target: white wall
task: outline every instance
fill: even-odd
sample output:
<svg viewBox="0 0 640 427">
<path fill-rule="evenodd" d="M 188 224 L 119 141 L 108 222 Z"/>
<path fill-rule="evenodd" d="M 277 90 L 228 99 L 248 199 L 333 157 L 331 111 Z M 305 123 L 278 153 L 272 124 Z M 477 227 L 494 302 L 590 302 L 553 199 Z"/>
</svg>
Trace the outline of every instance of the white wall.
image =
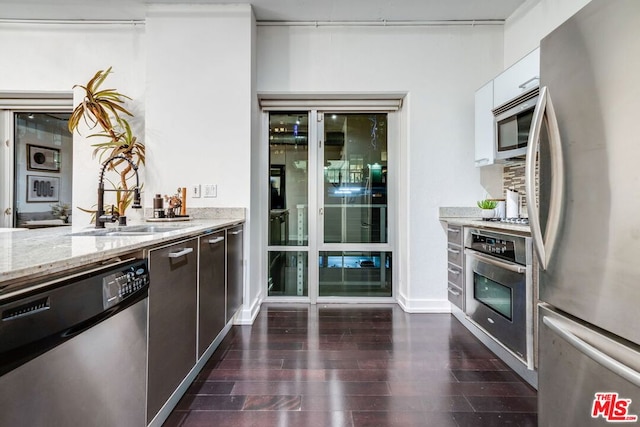
<svg viewBox="0 0 640 427">
<path fill-rule="evenodd" d="M 124 25 L 44 24 L 27 24 L 1 23 L 0 28 L 0 42 L 5 60 L 0 68 L 0 91 L 72 91 L 73 85 L 86 83 L 97 71 L 113 65 L 114 74 L 108 78 L 112 85 L 135 100 L 129 107 L 137 115 L 144 116 L 144 26 L 128 24 Z M 74 225 L 88 224 L 90 216 L 79 211 L 77 207 L 92 208 L 97 199 L 97 177 L 99 168 L 97 159 L 92 159 L 92 141 L 84 141 L 76 135 L 74 139 L 73 215 Z"/>
<path fill-rule="evenodd" d="M 541 39 L 587 4 L 591 0 L 528 0 L 506 20 L 504 32 L 504 64 L 506 68 L 539 46 Z"/>
<path fill-rule="evenodd" d="M 405 269 L 401 274 L 400 301 L 412 311 L 447 310 L 446 279 L 445 235 L 438 220 L 438 206 L 474 205 L 484 194 L 478 169 L 474 168 L 474 91 L 502 69 L 502 26 L 426 27 L 322 27 L 258 26 L 258 91 L 289 92 L 408 92 L 400 121 L 404 123 L 399 149 L 401 170 L 400 192 L 406 192 L 406 206 L 401 206 L 399 223 L 405 226 L 399 231 L 402 242 L 394 261 L 395 268 Z"/>
<path fill-rule="evenodd" d="M 251 185 L 252 175 L 251 152 L 256 104 L 252 36 L 255 25 L 252 11 L 249 5 L 228 5 L 222 6 L 200 5 L 157 5 L 149 8 L 146 21 L 147 58 L 146 91 L 146 132 L 147 162 L 145 186 L 149 197 L 156 193 L 173 194 L 177 188 L 197 184 L 217 184 L 217 198 L 188 198 L 186 207 L 246 207 L 250 215 L 245 225 L 245 254 L 258 251 L 250 243 L 249 236 L 254 236 Z M 247 310 L 256 299 L 261 287 L 251 276 L 252 270 L 245 269 L 245 305 L 241 321 L 252 316 Z M 246 265 L 252 265 L 248 256 Z"/>
<path fill-rule="evenodd" d="M 251 37 L 252 11 L 248 5 L 224 6 L 196 6 L 178 5 L 150 7 L 146 21 L 148 54 L 147 63 L 146 132 L 148 153 L 147 184 L 148 194 L 158 193 L 166 194 L 180 187 L 196 184 L 217 184 L 218 197 L 214 199 L 207 198 L 189 199 L 187 207 L 248 207 L 250 199 L 251 84 Z"/>
</svg>

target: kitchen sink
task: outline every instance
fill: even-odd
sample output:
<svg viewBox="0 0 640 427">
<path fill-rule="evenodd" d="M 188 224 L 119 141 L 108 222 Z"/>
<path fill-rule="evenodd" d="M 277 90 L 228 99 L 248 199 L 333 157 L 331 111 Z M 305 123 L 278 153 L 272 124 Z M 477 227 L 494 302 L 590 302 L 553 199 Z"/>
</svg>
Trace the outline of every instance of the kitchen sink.
<svg viewBox="0 0 640 427">
<path fill-rule="evenodd" d="M 69 234 L 72 236 L 103 236 L 107 237 L 120 236 L 126 236 L 145 235 L 169 232 L 182 229 L 181 227 L 177 227 L 152 225 L 145 225 L 141 226 L 132 226 L 112 227 L 101 229 L 92 229 Z"/>
</svg>

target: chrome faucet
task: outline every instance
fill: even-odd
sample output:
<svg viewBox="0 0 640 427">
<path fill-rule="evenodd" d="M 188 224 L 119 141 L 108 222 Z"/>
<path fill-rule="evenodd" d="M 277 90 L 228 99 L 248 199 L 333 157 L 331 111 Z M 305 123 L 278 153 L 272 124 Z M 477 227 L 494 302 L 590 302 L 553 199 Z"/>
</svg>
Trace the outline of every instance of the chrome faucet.
<svg viewBox="0 0 640 427">
<path fill-rule="evenodd" d="M 109 221 L 114 222 L 119 219 L 119 225 L 126 225 L 126 217 L 115 213 L 113 207 L 111 215 L 106 215 L 104 208 L 104 195 L 105 191 L 111 191 L 134 192 L 133 203 L 131 207 L 134 209 L 141 209 L 140 199 L 139 184 L 138 167 L 127 157 L 121 154 L 112 157 L 103 162 L 99 177 L 98 190 L 98 200 L 96 216 L 96 223 L 95 228 L 105 228 L 105 222 Z M 119 189 L 109 190 L 105 190 L 104 185 L 104 174 L 109 163 L 117 159 L 121 159 L 127 161 L 131 166 L 134 171 L 136 179 L 136 185 L 134 189 L 125 190 Z"/>
</svg>

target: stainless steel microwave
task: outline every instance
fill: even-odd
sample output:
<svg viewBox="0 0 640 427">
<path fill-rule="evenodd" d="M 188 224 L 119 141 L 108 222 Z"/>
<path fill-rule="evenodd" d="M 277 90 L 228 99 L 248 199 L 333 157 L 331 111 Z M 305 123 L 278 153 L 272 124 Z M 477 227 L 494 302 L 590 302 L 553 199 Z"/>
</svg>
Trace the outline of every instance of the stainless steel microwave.
<svg viewBox="0 0 640 427">
<path fill-rule="evenodd" d="M 494 145 L 495 151 L 495 158 L 498 162 L 510 159 L 524 157 L 526 153 L 528 140 L 532 119 L 538 98 L 539 88 L 536 88 L 528 92 L 517 97 L 493 110 L 495 131 L 495 141 Z"/>
</svg>

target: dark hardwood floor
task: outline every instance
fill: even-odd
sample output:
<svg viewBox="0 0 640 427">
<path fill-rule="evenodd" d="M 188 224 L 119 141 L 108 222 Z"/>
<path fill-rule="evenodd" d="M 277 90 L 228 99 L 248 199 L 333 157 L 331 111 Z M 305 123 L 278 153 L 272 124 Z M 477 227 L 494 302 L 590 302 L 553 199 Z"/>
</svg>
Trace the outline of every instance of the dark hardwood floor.
<svg viewBox="0 0 640 427">
<path fill-rule="evenodd" d="M 537 393 L 496 357 L 452 316 L 447 314 L 408 314 L 396 305 L 373 306 L 353 305 L 286 305 L 264 304 L 253 326 L 234 326 L 167 420 L 164 426 L 234 426 L 355 426 L 537 426 Z"/>
</svg>

